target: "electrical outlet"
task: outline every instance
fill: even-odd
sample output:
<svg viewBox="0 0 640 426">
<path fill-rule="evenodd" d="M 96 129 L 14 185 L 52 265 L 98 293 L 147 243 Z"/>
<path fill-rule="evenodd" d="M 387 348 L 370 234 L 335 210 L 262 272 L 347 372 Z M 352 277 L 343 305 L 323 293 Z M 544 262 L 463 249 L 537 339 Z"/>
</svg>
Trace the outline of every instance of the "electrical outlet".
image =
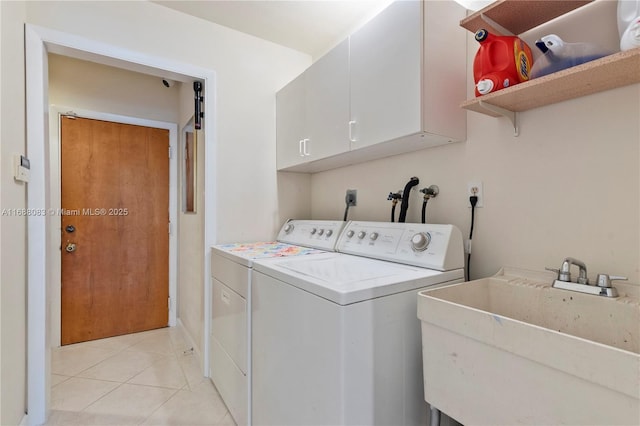
<svg viewBox="0 0 640 426">
<path fill-rule="evenodd" d="M 467 193 L 468 197 L 476 195 L 479 198 L 475 207 L 478 208 L 483 207 L 483 185 L 481 181 L 476 181 L 472 182 L 468 182 L 467 187 L 468 188 Z M 471 207 L 470 205 L 469 203 L 469 207 Z"/>
<path fill-rule="evenodd" d="M 353 189 L 347 189 L 346 194 L 345 201 L 348 206 L 356 206 L 357 204 L 357 190 Z"/>
</svg>

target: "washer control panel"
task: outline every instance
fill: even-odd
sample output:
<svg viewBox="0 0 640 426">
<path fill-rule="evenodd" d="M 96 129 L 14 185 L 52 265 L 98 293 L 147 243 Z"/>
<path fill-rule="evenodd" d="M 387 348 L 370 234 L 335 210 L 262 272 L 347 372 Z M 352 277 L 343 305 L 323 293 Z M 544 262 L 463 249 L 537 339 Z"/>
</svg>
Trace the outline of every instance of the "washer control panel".
<svg viewBox="0 0 640 426">
<path fill-rule="evenodd" d="M 278 235 L 277 240 L 281 242 L 332 251 L 335 251 L 335 247 L 346 222 L 340 221 L 304 220 L 289 220 L 282 227 Z"/>
<path fill-rule="evenodd" d="M 464 256 L 462 235 L 458 228 L 452 225 L 401 223 L 373 222 L 352 221 L 347 224 L 338 243 L 337 251 L 345 253 L 418 266 L 442 271 L 460 268 L 464 268 Z"/>
</svg>

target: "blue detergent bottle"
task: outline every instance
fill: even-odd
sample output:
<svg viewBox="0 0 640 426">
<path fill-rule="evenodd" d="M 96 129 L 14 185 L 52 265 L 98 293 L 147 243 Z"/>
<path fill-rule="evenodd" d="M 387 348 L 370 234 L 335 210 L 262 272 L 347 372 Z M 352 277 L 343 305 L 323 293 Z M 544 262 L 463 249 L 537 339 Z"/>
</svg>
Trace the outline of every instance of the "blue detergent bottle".
<svg viewBox="0 0 640 426">
<path fill-rule="evenodd" d="M 531 72 L 531 78 L 537 78 L 565 69 L 603 57 L 614 53 L 592 43 L 569 43 L 565 42 L 558 36 L 554 34 L 550 34 L 536 41 L 536 45 L 544 54 L 534 62 Z"/>
</svg>

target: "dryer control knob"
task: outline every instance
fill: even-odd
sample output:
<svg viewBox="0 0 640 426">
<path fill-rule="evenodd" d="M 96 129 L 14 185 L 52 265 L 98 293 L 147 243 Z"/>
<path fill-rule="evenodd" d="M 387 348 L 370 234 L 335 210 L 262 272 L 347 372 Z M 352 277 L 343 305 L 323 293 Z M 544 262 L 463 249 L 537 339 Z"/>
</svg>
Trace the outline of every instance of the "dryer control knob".
<svg viewBox="0 0 640 426">
<path fill-rule="evenodd" d="M 284 231 L 287 235 L 288 234 L 293 231 L 294 227 L 294 225 L 292 224 L 288 224 L 284 227 Z"/>
<path fill-rule="evenodd" d="M 330 228 L 328 231 L 327 229 L 326 236 L 329 237 L 333 234 L 333 232 Z"/>
<path fill-rule="evenodd" d="M 349 230 L 347 233 L 347 237 L 350 238 L 352 238 L 354 236 L 355 232 L 353 230 Z"/>
<path fill-rule="evenodd" d="M 376 232 L 372 232 L 374 233 L 370 234 L 370 238 L 373 242 L 374 241 L 378 238 L 379 234 Z"/>
<path fill-rule="evenodd" d="M 316 234 L 317 230 L 318 229 L 314 228 L 311 230 L 311 235 L 312 235 Z"/>
<path fill-rule="evenodd" d="M 358 238 L 361 239 L 362 239 L 366 236 L 366 232 L 364 231 L 360 231 L 358 234 Z"/>
<path fill-rule="evenodd" d="M 422 251 L 426 250 L 430 243 L 431 237 L 429 233 L 420 232 L 414 235 L 411 240 L 412 249 L 415 251 Z"/>
<path fill-rule="evenodd" d="M 318 232 L 318 235 L 321 236 L 324 234 L 324 229 L 320 229 Z"/>
</svg>

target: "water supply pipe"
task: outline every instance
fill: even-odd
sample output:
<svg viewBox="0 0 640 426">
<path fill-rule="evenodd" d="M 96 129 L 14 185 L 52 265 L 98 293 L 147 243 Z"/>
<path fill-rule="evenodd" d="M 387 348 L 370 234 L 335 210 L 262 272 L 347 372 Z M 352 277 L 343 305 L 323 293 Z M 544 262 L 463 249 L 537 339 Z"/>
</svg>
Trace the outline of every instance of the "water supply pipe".
<svg viewBox="0 0 640 426">
<path fill-rule="evenodd" d="M 391 192 L 390 192 L 387 198 L 387 200 L 391 200 L 392 202 L 391 215 L 391 222 L 395 222 L 395 208 L 399 200 L 402 200 L 402 190 L 399 191 L 395 193 Z"/>
<path fill-rule="evenodd" d="M 434 198 L 438 195 L 439 191 L 439 187 L 436 185 L 432 185 L 422 189 L 419 191 L 424 194 L 423 197 L 423 203 L 422 208 L 421 221 L 423 224 L 426 223 L 426 211 L 427 203 L 430 198 Z"/>
</svg>

